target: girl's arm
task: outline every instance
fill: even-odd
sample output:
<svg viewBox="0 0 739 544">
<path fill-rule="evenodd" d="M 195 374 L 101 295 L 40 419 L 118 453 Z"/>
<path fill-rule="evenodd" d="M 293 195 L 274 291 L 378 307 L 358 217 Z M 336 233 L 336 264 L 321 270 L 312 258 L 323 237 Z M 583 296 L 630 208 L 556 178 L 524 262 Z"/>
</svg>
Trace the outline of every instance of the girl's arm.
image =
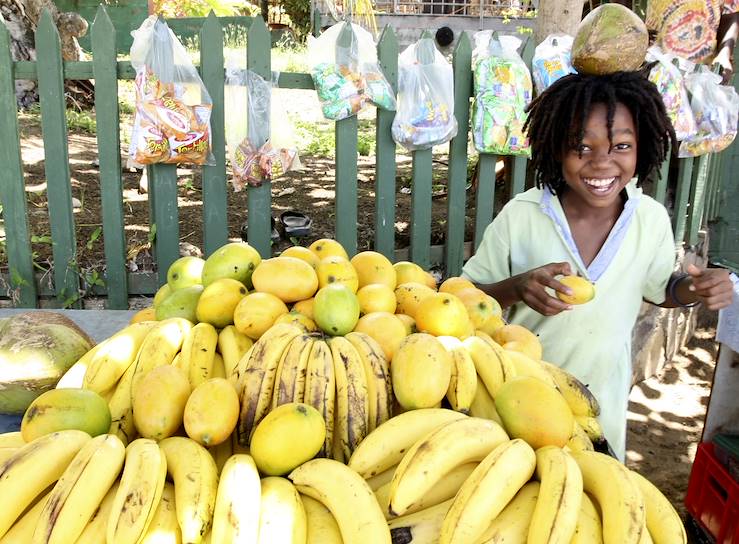
<svg viewBox="0 0 739 544">
<path fill-rule="evenodd" d="M 731 304 L 733 299 L 733 286 L 727 269 L 714 268 L 702 269 L 692 264 L 687 267 L 687 274 L 681 273 L 673 274 L 668 282 L 665 301 L 658 306 L 669 308 L 693 306 L 702 301 L 708 310 L 718 310 Z"/>
</svg>

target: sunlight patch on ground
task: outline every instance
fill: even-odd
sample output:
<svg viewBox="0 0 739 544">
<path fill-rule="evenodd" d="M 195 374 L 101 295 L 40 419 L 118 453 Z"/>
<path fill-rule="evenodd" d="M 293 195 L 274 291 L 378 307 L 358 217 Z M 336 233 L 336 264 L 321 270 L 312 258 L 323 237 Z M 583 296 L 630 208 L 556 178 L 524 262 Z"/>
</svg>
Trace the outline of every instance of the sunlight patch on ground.
<svg viewBox="0 0 739 544">
<path fill-rule="evenodd" d="M 311 197 L 315 198 L 324 199 L 335 199 L 335 191 L 326 190 L 322 189 L 315 189 L 309 192 Z"/>
</svg>

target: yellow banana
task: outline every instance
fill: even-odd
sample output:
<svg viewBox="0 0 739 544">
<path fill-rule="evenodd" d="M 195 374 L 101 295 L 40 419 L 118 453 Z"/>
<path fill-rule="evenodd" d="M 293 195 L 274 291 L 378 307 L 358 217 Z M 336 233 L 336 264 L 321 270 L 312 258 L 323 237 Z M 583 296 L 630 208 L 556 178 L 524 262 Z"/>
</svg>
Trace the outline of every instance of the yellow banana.
<svg viewBox="0 0 739 544">
<path fill-rule="evenodd" d="M 478 336 L 471 336 L 463 339 L 463 344 L 469 353 L 475 366 L 478 375 L 493 398 L 506 379 L 500 360 L 491 346 Z"/>
<path fill-rule="evenodd" d="M 9 448 L 16 449 L 26 445 L 26 443 L 22 436 L 21 431 L 13 431 L 0 434 L 0 449 Z"/>
<path fill-rule="evenodd" d="M 396 465 L 376 475 L 366 479 L 367 483 L 372 489 L 375 492 L 380 488 L 389 483 L 392 479 L 394 473 L 398 465 Z"/>
<path fill-rule="evenodd" d="M 452 368 L 449 386 L 446 397 L 453 409 L 468 414 L 474 399 L 478 385 L 478 379 L 475 365 L 469 352 L 459 338 L 448 336 L 441 336 L 437 338 L 451 355 L 452 359 Z"/>
<path fill-rule="evenodd" d="M 357 352 L 364 367 L 367 385 L 369 404 L 369 419 L 368 432 L 372 431 L 390 418 L 393 395 L 388 361 L 381 346 L 370 335 L 360 332 L 351 332 L 344 336 L 353 346 Z"/>
<path fill-rule="evenodd" d="M 540 483 L 533 481 L 524 485 L 500 513 L 496 516 L 476 543 L 481 544 L 512 543 L 526 544 L 529 526 L 539 495 Z"/>
<path fill-rule="evenodd" d="M 209 323 L 201 322 L 192 327 L 185 336 L 181 347 L 179 364 L 187 369 L 190 385 L 193 390 L 203 382 L 212 377 L 213 365 L 218 337 L 216 329 Z"/>
<path fill-rule="evenodd" d="M 590 498 L 587 493 L 583 493 L 581 501 L 581 506 L 576 526 L 576 529 L 570 544 L 603 544 L 603 538 L 601 518 L 593 502 Z"/>
<path fill-rule="evenodd" d="M 306 544 L 343 544 L 339 526 L 328 508 L 317 500 L 305 495 L 301 494 L 300 498 L 302 502 L 306 516 L 307 533 Z"/>
<path fill-rule="evenodd" d="M 49 544 L 53 543 L 64 544 L 75 541 L 81 534 L 119 474 L 125 458 L 125 446 L 115 435 L 106 434 L 97 436 L 86 443 L 75 456 L 54 487 L 38 520 L 32 541 L 33 544 Z"/>
<path fill-rule="evenodd" d="M 508 352 L 488 334 L 481 330 L 476 330 L 475 335 L 483 340 L 493 351 L 501 366 L 504 381 L 507 381 L 516 376 L 516 371 L 514 366 L 508 355 Z"/>
<path fill-rule="evenodd" d="M 536 378 L 556 389 L 558 389 L 555 381 L 552 376 L 543 366 L 540 361 L 534 359 L 518 351 L 505 350 L 506 355 L 514 368 L 516 376 L 527 376 Z"/>
<path fill-rule="evenodd" d="M 105 346 L 106 340 L 95 345 L 78 359 L 64 374 L 59 380 L 55 387 L 59 389 L 66 388 L 84 388 L 84 376 L 92 360 Z"/>
<path fill-rule="evenodd" d="M 574 415 L 595 417 L 600 414 L 600 408 L 597 400 L 586 386 L 582 382 L 569 372 L 555 365 L 541 360 L 541 364 L 547 372 L 551 375 Z"/>
<path fill-rule="evenodd" d="M 499 415 L 493 399 L 479 375 L 476 375 L 477 379 L 477 385 L 474 397 L 470 406 L 469 415 L 485 419 L 489 419 L 503 426 L 502 420 Z"/>
<path fill-rule="evenodd" d="M 134 421 L 131 388 L 136 367 L 132 363 L 121 378 L 108 402 L 108 406 L 111 414 L 111 425 L 108 432 L 117 436 L 125 445 L 130 443 L 137 437 L 137 432 Z"/>
<path fill-rule="evenodd" d="M 594 498 L 600 508 L 602 516 L 604 544 L 638 544 L 645 529 L 646 516 L 643 497 L 639 488 L 631 478 L 628 469 L 613 457 L 596 452 L 583 451 L 570 453 L 581 469 L 584 490 Z"/>
<path fill-rule="evenodd" d="M 5 534 L 0 540 L 0 544 L 25 544 L 31 542 L 39 518 L 50 496 L 50 492 L 39 499 L 31 508 L 27 509 Z"/>
<path fill-rule="evenodd" d="M 123 471 L 117 492 L 114 498 L 106 528 L 106 542 L 113 544 L 136 544 L 145 533 L 153 518 L 161 497 L 166 477 L 166 459 L 156 442 L 150 439 L 139 438 L 133 441 L 127 446 Z"/>
<path fill-rule="evenodd" d="M 255 463 L 249 455 L 237 454 L 229 458 L 224 467 L 219 481 L 213 519 L 211 536 L 213 542 L 240 544 L 253 543 L 257 541 L 259 526 L 261 491 L 261 485 L 259 475 Z"/>
<path fill-rule="evenodd" d="M 594 449 L 592 442 L 587 434 L 575 419 L 573 423 L 573 433 L 566 445 L 571 451 L 593 451 Z"/>
<path fill-rule="evenodd" d="M 116 385 L 127 369 L 133 363 L 140 348 L 146 336 L 159 324 L 155 321 L 145 321 L 129 325 L 106 340 L 101 348 L 91 360 L 84 374 L 83 387 L 101 393 L 107 391 Z"/>
<path fill-rule="evenodd" d="M 302 400 L 295 400 L 295 390 L 297 386 L 298 378 L 302 367 L 303 377 L 303 389 L 304 387 L 305 371 L 314 339 L 309 334 L 300 334 L 293 339 L 285 349 L 278 365 L 272 401 L 272 410 L 280 405 L 293 402 L 302 402 Z"/>
<path fill-rule="evenodd" d="M 337 415 L 336 422 L 344 458 L 349 459 L 356 446 L 368 435 L 369 415 L 369 403 L 367 391 L 367 380 L 363 364 L 356 350 L 349 341 L 342 337 L 338 336 L 329 339 L 328 344 L 331 350 L 336 378 L 336 403 Z"/>
<path fill-rule="evenodd" d="M 330 457 L 333 450 L 335 430 L 334 419 L 334 414 L 336 394 L 336 382 L 331 351 L 327 343 L 323 340 L 315 340 L 312 346 L 306 371 L 304 403 L 312 406 L 320 412 L 326 424 L 326 436 L 324 445 L 317 455 L 320 457 Z"/>
<path fill-rule="evenodd" d="M 169 437 L 158 443 L 166 457 L 167 471 L 174 483 L 175 490 L 177 517 L 184 543 L 199 544 L 211 526 L 215 504 L 218 484 L 218 477 L 216 464 L 209 452 L 197 442 L 185 437 Z"/>
<path fill-rule="evenodd" d="M 239 362 L 253 344 L 253 340 L 244 334 L 238 331 L 234 325 L 228 325 L 219 332 L 217 345 L 218 351 L 222 356 L 226 373 L 226 376 L 230 378 L 235 372 Z"/>
<path fill-rule="evenodd" d="M 240 397 L 243 391 L 244 381 L 246 373 L 246 368 L 252 352 L 254 348 L 253 344 L 238 362 L 236 367 L 227 378 L 234 386 Z"/>
<path fill-rule="evenodd" d="M 582 475 L 576 462 L 567 452 L 555 446 L 545 446 L 536 450 L 536 476 L 541 484 L 538 498 L 531 521 L 528 537 L 529 544 L 569 544 L 574 534 L 580 510 L 580 504 L 583 493 Z"/>
<path fill-rule="evenodd" d="M 1 465 L 8 459 L 14 455 L 21 448 L 12 448 L 9 447 L 5 448 L 0 448 L 0 465 Z"/>
<path fill-rule="evenodd" d="M 588 416 L 574 416 L 575 421 L 579 424 L 591 441 L 593 443 L 602 443 L 605 439 L 601 425 L 596 417 Z"/>
<path fill-rule="evenodd" d="M 21 514 L 41 492 L 59 479 L 73 458 L 91 438 L 87 433 L 77 430 L 64 430 L 40 437 L 23 446 L 11 457 L 0 466 L 0 495 L 3 499 L 3 506 L 0 510 L 0 538 L 4 535 Z"/>
<path fill-rule="evenodd" d="M 227 379 L 225 371 L 224 362 L 222 357 L 217 351 L 214 355 L 213 363 L 212 367 L 211 378 L 220 378 Z"/>
<path fill-rule="evenodd" d="M 230 457 L 234 454 L 231 437 L 218 444 L 213 446 L 207 447 L 208 452 L 211 454 L 216 464 L 218 474 L 220 475 L 225 464 Z"/>
<path fill-rule="evenodd" d="M 389 510 L 392 515 L 402 515 L 418 501 L 439 481 L 442 476 L 458 465 L 475 461 L 479 462 L 499 445 L 508 442 L 508 436 L 500 426 L 492 421 L 476 418 L 465 418 L 450 423 L 432 431 L 418 441 L 409 449 L 400 462 L 391 482 Z"/>
<path fill-rule="evenodd" d="M 468 418 L 463 414 L 452 410 L 436 408 L 428 408 L 405 412 L 390 419 L 381 425 L 361 442 L 354 452 L 349 460 L 348 465 L 365 479 L 375 476 L 399 464 L 405 453 L 418 441 L 432 431 L 450 423 L 454 421 Z"/>
<path fill-rule="evenodd" d="M 90 519 L 81 534 L 75 542 L 75 544 L 100 544 L 106 541 L 107 524 L 118 487 L 117 481 L 111 487 Z"/>
<path fill-rule="evenodd" d="M 305 544 L 307 536 L 307 525 L 305 511 L 296 487 L 285 477 L 265 477 L 261 483 L 260 511 L 257 543 L 262 544 Z"/>
<path fill-rule="evenodd" d="M 407 544 L 437 544 L 443 520 L 450 508 L 453 501 L 451 499 L 439 504 L 414 513 L 395 518 L 387 522 L 390 530 L 392 541 Z"/>
<path fill-rule="evenodd" d="M 145 534 L 138 544 L 181 544 L 182 540 L 181 533 L 178 523 L 176 513 L 175 491 L 173 484 L 166 482 L 162 491 L 161 498 Z"/>
<path fill-rule="evenodd" d="M 390 532 L 383 515 L 372 491 L 359 474 L 340 462 L 328 459 L 313 459 L 295 468 L 289 476 L 299 492 L 319 501 L 330 510 L 338 525 L 344 542 L 355 544 L 391 544 Z"/>
<path fill-rule="evenodd" d="M 267 330 L 254 345 L 246 365 L 243 380 L 240 421 L 237 428 L 240 443 L 248 445 L 254 428 L 270 409 L 276 370 L 284 350 L 291 340 L 302 333 L 301 329 L 293 325 L 287 324 L 278 324 Z"/>
<path fill-rule="evenodd" d="M 683 544 L 687 542 L 687 538 L 684 526 L 679 515 L 670 502 L 654 484 L 640 474 L 634 471 L 629 472 L 633 481 L 635 481 L 643 496 L 646 512 L 646 525 L 649 533 L 655 544 Z"/>
</svg>

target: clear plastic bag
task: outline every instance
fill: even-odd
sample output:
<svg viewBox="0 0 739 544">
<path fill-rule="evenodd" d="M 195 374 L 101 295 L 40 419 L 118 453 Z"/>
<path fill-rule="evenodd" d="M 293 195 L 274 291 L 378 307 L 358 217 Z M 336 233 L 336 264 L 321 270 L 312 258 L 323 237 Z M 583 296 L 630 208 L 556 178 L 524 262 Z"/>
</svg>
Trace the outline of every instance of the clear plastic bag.
<svg viewBox="0 0 739 544">
<path fill-rule="evenodd" d="M 525 64 L 516 51 L 522 42 L 517 38 L 510 36 L 493 37 L 492 31 L 483 31 L 475 34 L 476 47 L 473 53 L 473 69 L 474 99 L 472 115 L 472 129 L 474 146 L 479 152 L 506 155 L 519 155 L 530 156 L 529 140 L 523 129 L 527 117 L 526 109 L 532 98 L 532 85 L 531 76 Z"/>
<path fill-rule="evenodd" d="M 129 152 L 128 166 L 135 167 L 156 163 L 193 164 L 216 164 L 211 149 L 210 120 L 212 101 L 185 49 L 164 21 L 152 15 L 146 19 L 138 29 L 132 32 L 134 39 L 131 49 L 131 63 L 136 72 L 136 110 Z"/>
<path fill-rule="evenodd" d="M 720 152 L 732 143 L 737 133 L 737 124 L 739 120 L 739 97 L 734 88 L 721 84 L 721 76 L 712 72 L 705 66 L 700 66 L 700 71 L 685 75 L 685 84 L 691 96 L 690 101 L 691 107 L 697 126 L 696 134 L 682 142 L 679 149 L 679 157 L 686 157 L 696 156 L 711 152 Z"/>
<path fill-rule="evenodd" d="M 457 133 L 457 123 L 454 113 L 454 83 L 452 67 L 436 48 L 432 39 L 422 38 L 404 50 L 399 59 L 398 109 L 392 124 L 392 135 L 395 141 L 409 150 L 425 149 L 450 141 Z"/>
<path fill-rule="evenodd" d="M 280 103 L 272 99 L 272 84 L 253 72 L 239 67 L 229 61 L 226 71 L 226 82 L 224 90 L 226 117 L 226 138 L 232 170 L 231 182 L 236 192 L 241 191 L 246 184 L 258 186 L 267 181 L 271 181 L 301 166 L 295 141 L 285 112 Z"/>
<path fill-rule="evenodd" d="M 672 123 L 678 141 L 682 141 L 696 135 L 696 123 L 690 105 L 682 74 L 679 68 L 674 64 L 675 56 L 663 53 L 658 46 L 653 46 L 648 49 L 646 58 L 647 62 L 657 62 L 650 71 L 648 78 L 657 88 L 661 94 L 666 111 Z"/>
<path fill-rule="evenodd" d="M 392 88 L 380 69 L 377 59 L 375 42 L 371 34 L 359 25 L 343 22 L 332 26 L 316 38 L 308 37 L 308 56 L 313 62 L 311 73 L 324 116 L 332 120 L 341 120 L 357 113 L 370 101 L 379 107 L 389 110 L 396 110 L 396 101 Z"/>
<path fill-rule="evenodd" d="M 532 75 L 537 94 L 541 93 L 553 83 L 565 75 L 576 73 L 571 61 L 571 53 L 573 37 L 563 33 L 551 34 L 536 47 L 532 61 Z"/>
</svg>

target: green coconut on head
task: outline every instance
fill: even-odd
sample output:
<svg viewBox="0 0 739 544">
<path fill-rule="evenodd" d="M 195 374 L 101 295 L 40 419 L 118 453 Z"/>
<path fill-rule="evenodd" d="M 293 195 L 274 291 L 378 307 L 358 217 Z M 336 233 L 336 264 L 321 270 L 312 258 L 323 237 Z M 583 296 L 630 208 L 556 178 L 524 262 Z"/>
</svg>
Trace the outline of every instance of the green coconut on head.
<svg viewBox="0 0 739 544">
<path fill-rule="evenodd" d="M 588 14 L 579 24 L 572 46 L 572 62 L 575 69 L 581 74 L 603 75 L 621 71 L 635 71 L 643 64 L 649 43 L 648 33 L 645 23 L 632 11 L 621 4 L 609 3 L 600 6 Z"/>
</svg>

